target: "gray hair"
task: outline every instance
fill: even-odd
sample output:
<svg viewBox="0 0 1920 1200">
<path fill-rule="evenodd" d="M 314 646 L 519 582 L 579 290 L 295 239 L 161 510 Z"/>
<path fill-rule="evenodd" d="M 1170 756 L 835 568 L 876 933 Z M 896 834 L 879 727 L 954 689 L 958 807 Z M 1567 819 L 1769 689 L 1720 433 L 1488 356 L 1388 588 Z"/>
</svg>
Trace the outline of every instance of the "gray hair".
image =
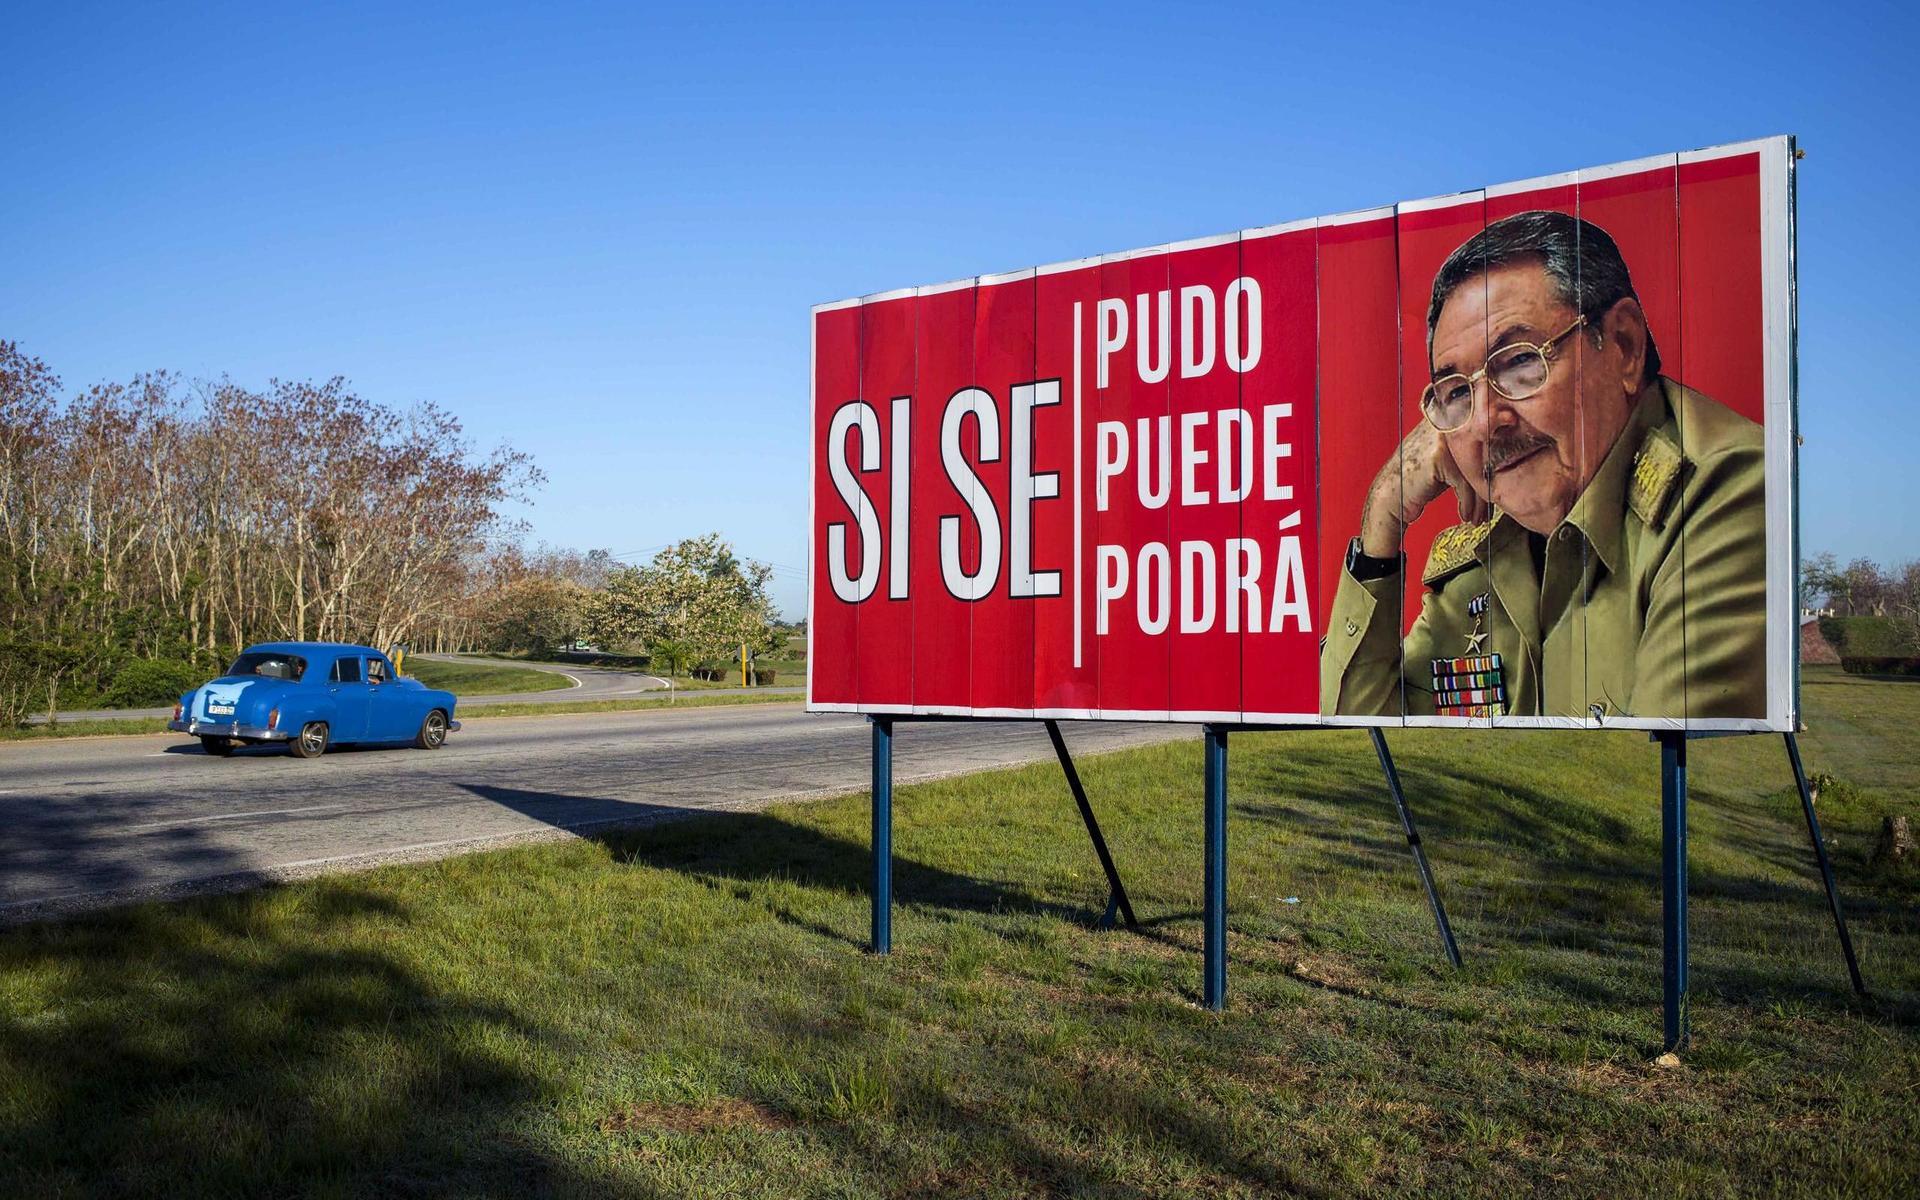
<svg viewBox="0 0 1920 1200">
<path fill-rule="evenodd" d="M 1623 298 L 1637 298 L 1626 263 L 1611 235 L 1595 224 L 1563 213 L 1535 210 L 1516 214 L 1489 224 L 1450 254 L 1435 276 L 1427 317 L 1429 355 L 1431 359 L 1433 332 L 1444 303 L 1462 283 L 1493 268 L 1523 259 L 1537 260 L 1555 286 L 1558 298 L 1581 315 L 1595 320 Z M 1652 382 L 1659 373 L 1660 359 L 1649 330 L 1643 382 Z"/>
</svg>

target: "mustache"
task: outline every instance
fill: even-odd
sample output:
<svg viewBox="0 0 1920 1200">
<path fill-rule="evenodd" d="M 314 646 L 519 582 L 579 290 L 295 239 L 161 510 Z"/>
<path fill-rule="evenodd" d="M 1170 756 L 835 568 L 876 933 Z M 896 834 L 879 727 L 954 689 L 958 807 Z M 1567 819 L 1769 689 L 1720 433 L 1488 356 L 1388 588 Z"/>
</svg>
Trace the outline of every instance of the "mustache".
<svg viewBox="0 0 1920 1200">
<path fill-rule="evenodd" d="M 1554 438 L 1537 430 L 1525 428 L 1517 428 L 1511 432 L 1489 438 L 1484 451 L 1483 469 L 1489 477 L 1507 465 L 1554 443 Z"/>
</svg>

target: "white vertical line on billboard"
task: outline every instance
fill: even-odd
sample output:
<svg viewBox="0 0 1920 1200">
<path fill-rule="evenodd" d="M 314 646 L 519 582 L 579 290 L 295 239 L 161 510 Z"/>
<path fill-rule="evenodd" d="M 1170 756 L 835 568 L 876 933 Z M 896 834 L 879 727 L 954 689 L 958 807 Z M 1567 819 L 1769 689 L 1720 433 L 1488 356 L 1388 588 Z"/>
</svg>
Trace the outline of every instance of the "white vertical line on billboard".
<svg viewBox="0 0 1920 1200">
<path fill-rule="evenodd" d="M 1073 305 L 1072 393 L 1073 415 L 1072 419 L 1074 484 L 1073 489 L 1073 536 L 1074 590 L 1072 600 L 1072 611 L 1074 646 L 1072 663 L 1076 671 L 1083 667 L 1083 600 L 1085 577 L 1083 551 L 1082 470 L 1082 389 L 1081 381 L 1082 343 L 1081 339 L 1083 304 L 1077 300 Z"/>
</svg>

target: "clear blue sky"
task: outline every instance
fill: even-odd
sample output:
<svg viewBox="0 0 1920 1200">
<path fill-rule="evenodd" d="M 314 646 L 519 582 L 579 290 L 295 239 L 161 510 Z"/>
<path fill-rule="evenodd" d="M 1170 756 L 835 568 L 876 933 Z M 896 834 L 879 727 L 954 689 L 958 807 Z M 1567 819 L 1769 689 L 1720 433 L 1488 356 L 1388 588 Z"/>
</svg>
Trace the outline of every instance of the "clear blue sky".
<svg viewBox="0 0 1920 1200">
<path fill-rule="evenodd" d="M 0 333 L 50 363 L 72 388 L 156 368 L 241 381 L 346 375 L 363 395 L 397 405 L 432 398 L 456 411 L 482 446 L 506 441 L 533 454 L 551 480 L 524 514 L 545 541 L 631 553 L 714 528 L 751 556 L 803 568 L 808 306 L 823 300 L 1338 211 L 1655 153 L 1782 132 L 1801 135 L 1803 511 L 1806 550 L 1898 560 L 1920 555 L 1916 401 L 1920 176 L 1914 16 L 1898 6 L 1599 4 L 1256 7 L 971 5 L 931 14 L 909 6 L 644 9 L 627 5 L 452 6 L 433 12 L 344 5 L 268 20 L 260 7 L 35 6 L 10 12 L 0 102 Z M 775 598 L 796 616 L 804 607 L 801 573 L 782 570 Z"/>
</svg>

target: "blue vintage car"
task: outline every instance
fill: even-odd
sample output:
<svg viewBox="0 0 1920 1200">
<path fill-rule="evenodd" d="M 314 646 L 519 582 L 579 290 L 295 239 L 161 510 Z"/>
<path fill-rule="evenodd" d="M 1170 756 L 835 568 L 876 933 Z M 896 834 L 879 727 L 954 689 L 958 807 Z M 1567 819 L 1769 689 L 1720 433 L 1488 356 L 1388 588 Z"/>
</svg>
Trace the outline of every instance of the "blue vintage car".
<svg viewBox="0 0 1920 1200">
<path fill-rule="evenodd" d="M 285 741 L 294 756 L 316 758 L 334 743 L 405 744 L 436 750 L 460 725 L 454 718 L 456 696 L 399 675 L 388 656 L 366 646 L 333 643 L 273 642 L 248 647 L 219 678 L 181 696 L 168 728 L 198 737 L 208 753 L 225 757 L 239 745 Z"/>
</svg>

